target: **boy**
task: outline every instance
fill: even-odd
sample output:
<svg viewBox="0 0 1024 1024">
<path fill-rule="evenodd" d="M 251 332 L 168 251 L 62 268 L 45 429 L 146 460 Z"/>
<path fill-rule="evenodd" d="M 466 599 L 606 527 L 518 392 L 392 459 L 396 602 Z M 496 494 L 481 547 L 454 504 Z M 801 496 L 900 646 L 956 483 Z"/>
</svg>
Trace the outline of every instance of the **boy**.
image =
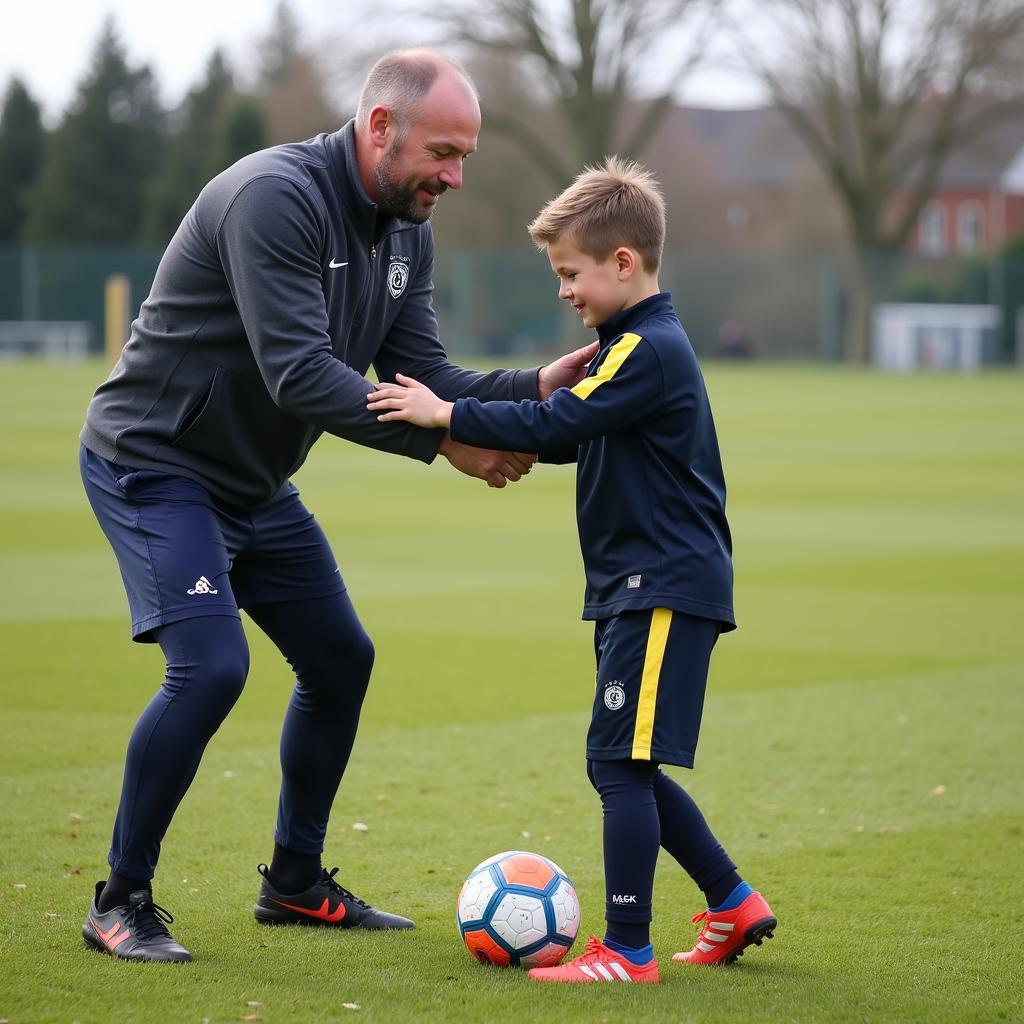
<svg viewBox="0 0 1024 1024">
<path fill-rule="evenodd" d="M 688 794 L 659 769 L 662 762 L 693 768 L 710 655 L 720 632 L 733 630 L 731 536 L 725 516 L 725 484 L 710 406 L 694 352 L 656 278 L 664 240 L 664 203 L 654 177 L 635 163 L 610 157 L 600 169 L 588 169 L 544 209 L 529 227 L 531 238 L 546 251 L 559 282 L 559 298 L 571 303 L 588 328 L 597 328 L 601 347 L 580 384 L 554 392 L 547 402 L 443 402 L 418 382 L 399 375 L 400 386 L 381 384 L 368 400 L 382 421 L 405 420 L 424 427 L 446 427 L 456 441 L 483 447 L 539 452 L 541 461 L 577 462 L 577 515 L 587 582 L 584 618 L 596 620 L 597 686 L 587 744 L 588 774 L 603 806 L 607 929 L 603 942 L 591 937 L 584 954 L 559 966 L 529 971 L 534 980 L 575 983 L 659 981 L 649 933 L 654 872 L 660 843 L 680 863 L 706 895 L 708 909 L 693 919 L 704 923 L 695 947 L 672 958 L 692 965 L 734 962 L 746 946 L 771 936 L 777 921 L 766 901 L 743 880 Z"/>
</svg>

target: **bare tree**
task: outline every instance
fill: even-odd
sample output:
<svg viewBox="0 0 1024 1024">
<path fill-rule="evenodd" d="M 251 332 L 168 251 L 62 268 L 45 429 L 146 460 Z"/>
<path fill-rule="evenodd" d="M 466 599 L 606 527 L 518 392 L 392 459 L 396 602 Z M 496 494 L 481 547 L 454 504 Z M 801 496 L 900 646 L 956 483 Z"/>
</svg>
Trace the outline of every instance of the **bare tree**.
<svg viewBox="0 0 1024 1024">
<path fill-rule="evenodd" d="M 766 0 L 760 10 L 771 17 L 776 34 L 787 43 L 769 59 L 738 24 L 733 27 L 744 44 L 744 55 L 813 156 L 843 207 L 852 244 L 852 300 L 846 333 L 847 357 L 864 362 L 868 356 L 871 308 L 893 270 L 949 155 L 1012 113 L 1020 116 L 1024 91 L 1024 5 L 1018 0 Z"/>
<path fill-rule="evenodd" d="M 488 125 L 512 137 L 557 187 L 563 187 L 584 163 L 594 163 L 612 152 L 639 157 L 670 111 L 682 80 L 702 57 L 716 24 L 713 15 L 722 0 L 494 0 L 487 4 L 442 0 L 430 8 L 431 18 L 448 41 L 467 47 L 477 60 L 498 58 L 498 66 L 514 68 L 520 89 L 532 102 L 524 109 L 518 103 L 490 102 L 485 90 Z M 534 116 L 538 102 L 550 102 L 558 113 L 559 128 L 553 132 L 540 128 Z"/>
</svg>

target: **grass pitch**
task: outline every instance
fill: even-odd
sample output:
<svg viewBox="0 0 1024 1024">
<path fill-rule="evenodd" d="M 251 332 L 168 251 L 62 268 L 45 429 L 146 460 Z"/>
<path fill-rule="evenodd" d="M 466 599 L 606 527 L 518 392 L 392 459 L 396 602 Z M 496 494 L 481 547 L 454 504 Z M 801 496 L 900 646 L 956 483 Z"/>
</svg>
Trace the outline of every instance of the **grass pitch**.
<svg viewBox="0 0 1024 1024">
<path fill-rule="evenodd" d="M 667 856 L 659 863 L 653 935 L 664 978 L 660 987 L 536 987 L 520 973 L 480 967 L 455 935 L 453 903 L 462 878 L 482 858 L 510 847 L 552 856 L 575 880 L 583 904 L 583 934 L 602 931 L 600 806 L 584 775 L 583 744 L 593 680 L 591 627 L 578 621 L 583 581 L 574 528 L 571 469 L 539 467 L 526 482 L 496 493 L 439 465 L 430 468 L 325 438 L 296 480 L 332 540 L 351 593 L 378 648 L 378 661 L 352 763 L 337 800 L 325 860 L 357 894 L 418 919 L 417 932 L 382 935 L 260 928 L 252 919 L 257 863 L 270 857 L 278 778 L 276 740 L 291 682 L 283 661 L 250 623 L 253 665 L 245 695 L 216 738 L 167 838 L 154 895 L 178 917 L 173 931 L 196 955 L 191 966 L 127 965 L 84 949 L 79 932 L 94 881 L 102 876 L 127 735 L 162 674 L 158 649 L 131 644 L 120 577 L 77 482 L 77 427 L 101 368 L 8 363 L 0 367 L 0 642 L 3 654 L 0 731 L 0 1021 L 21 1022 L 436 1021 L 985 1021 L 1022 1019 L 1024 799 L 1024 379 L 1019 375 L 881 377 L 863 372 L 771 367 L 714 367 L 707 372 L 730 488 L 740 630 L 723 638 L 716 652 L 696 772 L 677 771 L 750 881 L 763 889 L 781 919 L 776 938 L 727 970 L 685 969 L 669 956 L 692 943 L 700 894 Z"/>
</svg>

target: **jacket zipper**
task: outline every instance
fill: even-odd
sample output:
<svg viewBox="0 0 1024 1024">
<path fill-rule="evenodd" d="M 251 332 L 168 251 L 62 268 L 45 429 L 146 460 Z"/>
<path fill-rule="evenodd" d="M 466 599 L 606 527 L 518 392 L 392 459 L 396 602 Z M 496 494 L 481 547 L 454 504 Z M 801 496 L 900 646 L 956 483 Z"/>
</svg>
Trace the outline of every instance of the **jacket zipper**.
<svg viewBox="0 0 1024 1024">
<path fill-rule="evenodd" d="M 353 314 L 353 321 L 361 324 L 363 315 L 368 301 L 368 296 L 372 289 L 372 267 L 377 255 L 377 251 L 375 243 L 371 241 L 369 256 L 370 269 L 368 271 L 363 291 L 360 297 L 357 311 Z"/>
</svg>

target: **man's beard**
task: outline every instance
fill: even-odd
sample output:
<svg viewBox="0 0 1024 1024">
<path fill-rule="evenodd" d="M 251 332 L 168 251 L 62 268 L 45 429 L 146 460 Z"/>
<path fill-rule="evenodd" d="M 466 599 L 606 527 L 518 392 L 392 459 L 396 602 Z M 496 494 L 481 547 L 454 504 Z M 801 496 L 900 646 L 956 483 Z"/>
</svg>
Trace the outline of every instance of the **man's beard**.
<svg viewBox="0 0 1024 1024">
<path fill-rule="evenodd" d="M 416 203 L 416 194 L 419 187 L 411 178 L 404 181 L 399 180 L 395 172 L 397 161 L 395 154 L 396 147 L 392 146 L 384 155 L 373 172 L 378 198 L 378 206 L 386 212 L 408 222 L 419 224 L 426 222 L 432 215 L 434 206 L 424 207 Z M 441 182 L 427 184 L 440 189 L 439 194 L 447 189 Z"/>
</svg>

